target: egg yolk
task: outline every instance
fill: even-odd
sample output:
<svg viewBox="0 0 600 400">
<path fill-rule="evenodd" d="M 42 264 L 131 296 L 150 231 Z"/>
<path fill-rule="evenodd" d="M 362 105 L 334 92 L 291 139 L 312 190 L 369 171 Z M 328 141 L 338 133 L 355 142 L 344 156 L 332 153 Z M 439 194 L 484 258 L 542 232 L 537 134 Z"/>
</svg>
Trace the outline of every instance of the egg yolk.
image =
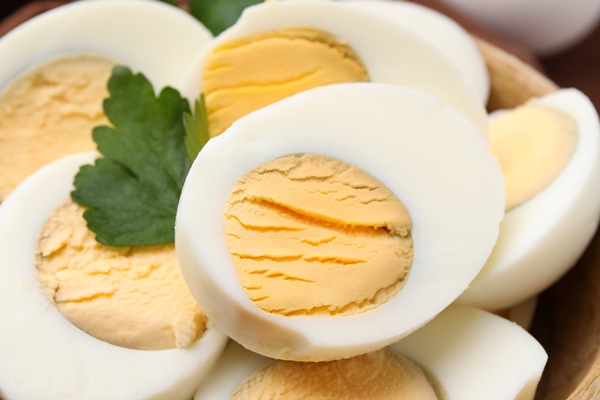
<svg viewBox="0 0 600 400">
<path fill-rule="evenodd" d="M 508 211 L 527 201 L 545 189 L 560 173 L 566 166 L 575 150 L 578 138 L 578 127 L 576 121 L 569 115 L 557 109 L 541 105 L 530 103 L 501 115 L 490 122 L 490 137 L 491 151 L 499 160 L 505 180 L 506 192 L 506 210 Z"/>
<path fill-rule="evenodd" d="M 407 278 L 413 259 L 413 245 L 411 235 L 411 220 L 405 207 L 391 191 L 371 175 L 352 165 L 320 155 L 306 154 L 286 156 L 257 166 L 239 180 L 232 190 L 224 212 L 224 227 L 228 249 L 245 292 L 258 307 L 270 313 L 288 316 L 303 315 L 348 315 L 363 312 L 387 301 L 401 289 Z"/>
<path fill-rule="evenodd" d="M 308 89 L 335 83 L 361 82 L 370 80 L 367 70 L 354 52 L 346 43 L 323 31 L 306 28 L 285 28 L 255 35 L 223 44 L 215 48 L 205 59 L 201 85 L 205 96 L 210 136 L 217 136 L 239 118 L 272 103 Z"/>
<path fill-rule="evenodd" d="M 347 359 L 325 362 L 308 362 L 272 361 L 265 363 L 242 381 L 231 396 L 230 400 L 263 400 L 279 398 L 294 400 L 316 400 L 327 399 L 350 400 L 356 399 L 405 400 L 413 399 L 434 400 L 438 398 L 433 388 L 420 368 L 406 357 L 390 349 L 383 350 Z"/>
<path fill-rule="evenodd" d="M 115 345 L 140 350 L 156 350 L 189 346 L 204 333 L 207 319 L 192 297 L 181 276 L 173 244 L 147 247 L 108 247 L 97 242 L 92 232 L 87 228 L 82 207 L 69 200 L 54 211 L 44 225 L 38 240 L 36 264 L 39 279 L 48 296 L 62 314 L 76 326 L 96 338 Z"/>
<path fill-rule="evenodd" d="M 23 74 L 9 86 L 0 99 L 0 201 L 6 197 L 22 180 L 44 165 L 68 154 L 95 149 L 91 134 L 93 127 L 109 124 L 102 107 L 103 98 L 108 97 L 107 84 L 115 62 L 103 57 L 91 55 L 74 55 L 57 58 L 39 65 Z"/>
</svg>

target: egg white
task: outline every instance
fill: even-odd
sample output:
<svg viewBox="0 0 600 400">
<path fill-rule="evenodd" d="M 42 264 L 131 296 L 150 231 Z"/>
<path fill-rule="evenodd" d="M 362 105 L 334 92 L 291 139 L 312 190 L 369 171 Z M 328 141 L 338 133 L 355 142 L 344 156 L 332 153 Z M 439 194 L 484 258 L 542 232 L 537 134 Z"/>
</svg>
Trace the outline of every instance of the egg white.
<svg viewBox="0 0 600 400">
<path fill-rule="evenodd" d="M 506 310 L 506 315 L 502 314 L 500 315 L 514 322 L 526 330 L 530 330 L 535 314 L 537 308 L 538 300 L 538 296 L 534 296 Z"/>
<path fill-rule="evenodd" d="M 482 104 L 487 104 L 490 88 L 490 80 L 485 62 L 474 41 L 470 34 L 457 23 L 445 15 L 422 5 L 405 1 L 377 0 L 346 0 L 345 2 L 366 12 L 370 12 L 383 18 L 387 18 L 416 34 L 446 56 L 457 68 L 468 86 L 472 89 Z"/>
<path fill-rule="evenodd" d="M 417 363 L 435 380 L 443 395 L 442 400 L 532 400 L 548 357 L 542 346 L 524 329 L 512 322 L 479 309 L 466 306 L 453 305 L 445 310 L 429 323 L 414 333 L 391 346 L 391 348 L 407 356 Z"/>
<path fill-rule="evenodd" d="M 192 16 L 180 9 L 157 1 L 139 0 L 86 0 L 64 5 L 33 18 L 14 29 L 0 39 L 0 57 L 2 64 L 0 71 L 0 92 L 21 73 L 39 63 L 57 56 L 82 53 L 103 55 L 146 75 L 157 90 L 167 85 L 178 88 L 182 76 L 197 54 L 212 38 L 210 32 Z"/>
<path fill-rule="evenodd" d="M 209 141 L 194 162 L 184 185 L 176 220 L 176 247 L 183 275 L 192 293 L 202 308 L 219 329 L 249 349 L 274 358 L 305 360 L 323 360 L 347 357 L 374 350 L 395 341 L 427 322 L 455 299 L 478 273 L 493 247 L 504 212 L 504 188 L 500 167 L 473 125 L 438 99 L 420 92 L 398 86 L 369 83 L 354 83 L 321 87 L 295 95 L 241 118 L 221 135 Z M 413 222 L 414 261 L 408 280 L 402 290 L 388 302 L 371 311 L 349 316 L 315 317 L 287 317 L 265 313 L 249 300 L 240 283 L 227 248 L 223 231 L 223 210 L 232 187 L 244 174 L 257 165 L 285 155 L 299 153 L 321 154 L 356 166 L 380 180 L 404 203 Z"/>
<path fill-rule="evenodd" d="M 537 294 L 556 281 L 574 265 L 584 251 L 597 229 L 600 217 L 600 129 L 598 115 L 593 105 L 585 95 L 576 89 L 563 89 L 534 101 L 540 104 L 554 107 L 572 116 L 579 126 L 578 141 L 572 158 L 557 178 L 538 195 L 507 213 L 501 225 L 498 241 L 488 261 L 480 273 L 458 300 L 462 303 L 492 310 L 510 307 Z"/>
<path fill-rule="evenodd" d="M 37 278 L 35 266 L 35 253 L 39 232 L 50 213 L 70 195 L 73 178 L 81 165 L 93 163 L 96 152 L 87 152 L 64 157 L 42 168 L 28 178 L 9 195 L 0 208 L 0 253 L 3 259 L 0 275 L 0 318 L 2 325 L 0 332 L 0 394 L 7 399 L 39 399 L 56 400 L 79 399 L 190 399 L 201 377 L 209 370 L 226 344 L 227 338 L 209 323 L 203 336 L 188 348 L 151 351 L 134 350 L 112 345 L 94 338 L 73 325 L 51 304 Z"/>
<path fill-rule="evenodd" d="M 440 396 L 440 400 L 532 400 L 548 356 L 540 344 L 524 330 L 511 322 L 481 310 L 464 306 L 451 306 L 422 328 L 389 347 L 412 359 L 423 369 Z M 193 400 L 227 400 L 242 380 L 268 359 L 244 348 L 231 340 L 220 359 L 202 381 Z"/>
<path fill-rule="evenodd" d="M 183 93 L 190 100 L 196 99 L 202 90 L 200 80 L 204 58 L 216 47 L 227 42 L 266 31 L 290 27 L 301 27 L 318 29 L 329 33 L 346 42 L 354 51 L 365 66 L 373 82 L 397 84 L 426 92 L 439 97 L 451 107 L 455 109 L 476 125 L 482 135 L 487 136 L 487 116 L 484 108 L 467 84 L 456 67 L 441 53 L 426 41 L 397 23 L 338 2 L 307 0 L 296 1 L 269 1 L 246 8 L 237 22 L 221 34 L 201 52 L 188 71 Z"/>
</svg>

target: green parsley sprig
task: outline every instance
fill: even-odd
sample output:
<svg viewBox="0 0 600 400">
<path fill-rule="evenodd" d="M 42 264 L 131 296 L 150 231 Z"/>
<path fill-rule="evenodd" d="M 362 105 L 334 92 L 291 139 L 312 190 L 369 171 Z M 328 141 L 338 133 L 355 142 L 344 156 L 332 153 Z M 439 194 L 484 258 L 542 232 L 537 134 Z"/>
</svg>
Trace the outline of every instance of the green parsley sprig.
<svg viewBox="0 0 600 400">
<path fill-rule="evenodd" d="M 74 201 L 88 208 L 84 213 L 89 229 L 96 233 L 96 241 L 111 246 L 146 246 L 173 242 L 176 210 L 183 185 L 192 162 L 191 154 L 197 155 L 206 140 L 207 128 L 202 125 L 206 120 L 205 113 L 198 118 L 191 116 L 188 102 L 174 88 L 164 88 L 157 97 L 150 82 L 141 74 L 135 74 L 126 67 L 119 66 L 114 68 L 108 84 L 109 98 L 104 101 L 104 111 L 112 125 L 94 128 L 93 137 L 102 156 L 94 164 L 81 167 L 74 181 L 75 190 L 71 194 Z M 203 102 L 197 102 L 196 110 L 203 110 Z M 188 131 L 184 126 L 184 114 L 187 121 Z"/>
</svg>

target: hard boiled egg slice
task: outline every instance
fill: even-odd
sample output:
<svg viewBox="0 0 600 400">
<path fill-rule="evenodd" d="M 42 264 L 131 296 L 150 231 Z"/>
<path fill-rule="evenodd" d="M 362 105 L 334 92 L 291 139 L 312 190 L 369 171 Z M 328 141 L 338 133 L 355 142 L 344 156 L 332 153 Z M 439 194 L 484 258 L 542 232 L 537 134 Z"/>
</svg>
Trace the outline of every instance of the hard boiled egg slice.
<svg viewBox="0 0 600 400">
<path fill-rule="evenodd" d="M 389 347 L 410 358 L 422 368 L 440 400 L 476 400 L 485 399 L 496 400 L 532 400 L 548 356 L 539 343 L 523 329 L 509 321 L 478 309 L 462 306 L 451 306 L 422 328 Z M 194 400 L 225 400 L 229 398 L 241 382 L 261 365 L 273 361 L 245 349 L 232 340 L 214 367 L 202 382 L 195 396 Z"/>
<path fill-rule="evenodd" d="M 493 310 L 510 307 L 531 297 L 543 290 L 560 278 L 578 260 L 597 229 L 600 213 L 600 131 L 597 112 L 589 99 L 576 89 L 564 89 L 538 99 L 532 103 L 557 109 L 574 118 L 578 129 L 576 145 L 572 156 L 560 174 L 542 191 L 531 199 L 507 212 L 502 224 L 498 241 L 488 261 L 479 275 L 459 298 L 459 302 Z"/>
<path fill-rule="evenodd" d="M 197 54 L 212 38 L 210 32 L 199 22 L 189 14 L 178 8 L 156 1 L 118 0 L 77 2 L 59 7 L 29 20 L 5 35 L 0 41 L 0 54 L 3 61 L 0 73 L 0 89 L 4 89 L 9 82 L 25 70 L 44 60 L 66 54 L 89 53 L 102 55 L 113 59 L 145 74 L 157 89 L 167 86 L 179 88 L 181 77 Z"/>
<path fill-rule="evenodd" d="M 455 400 L 477 400 L 481 399 L 498 400 L 510 400 L 515 399 L 532 400 L 548 357 L 542 346 L 521 327 L 500 317 L 472 307 L 453 305 L 447 309 L 418 331 L 391 346 L 395 350 L 407 356 L 425 369 L 439 385 L 442 399 Z"/>
<path fill-rule="evenodd" d="M 26 22 L 0 39 L 0 58 L 2 62 L 0 75 L 0 201 L 27 176 L 43 165 L 62 156 L 95 148 L 91 135 L 91 128 L 108 123 L 102 110 L 102 100 L 108 96 L 106 86 L 112 66 L 116 63 L 123 64 L 146 75 L 158 91 L 167 85 L 177 86 L 183 73 L 196 55 L 211 39 L 210 33 L 194 18 L 178 8 L 154 1 L 108 0 L 75 2 L 52 10 Z"/>
<path fill-rule="evenodd" d="M 317 80 L 328 73 L 334 83 L 345 83 L 353 80 L 339 76 L 339 70 L 329 71 L 334 59 L 341 61 L 354 60 L 365 69 L 371 82 L 398 84 L 429 93 L 440 98 L 475 124 L 484 136 L 488 132 L 484 109 L 457 69 L 446 57 L 417 35 L 394 22 L 341 3 L 325 1 L 304 0 L 266 2 L 247 8 L 235 24 L 216 38 L 199 56 L 189 70 L 184 95 L 193 101 L 204 91 L 212 137 L 216 136 L 236 119 L 225 114 L 233 112 L 236 117 L 309 87 L 313 78 Z M 330 48 L 322 60 L 302 55 L 305 48 Z M 228 120 L 224 123 L 212 122 L 218 118 Z M 280 45 L 287 38 L 286 52 Z M 243 108 L 244 112 L 230 111 Z M 366 80 L 362 74 L 357 80 Z"/>
<path fill-rule="evenodd" d="M 276 358 L 302 360 L 327 360 L 352 356 L 380 348 L 408 334 L 432 318 L 455 299 L 476 275 L 493 247 L 503 214 L 504 190 L 499 166 L 474 126 L 439 100 L 423 93 L 393 85 L 356 83 L 326 86 L 301 93 L 257 111 L 239 120 L 224 134 L 208 142 L 192 166 L 181 196 L 176 223 L 176 248 L 183 275 L 192 293 L 209 318 L 225 333 L 251 350 Z M 235 183 L 253 168 L 284 156 L 298 154 L 317 154 L 350 164 L 378 179 L 403 203 L 412 221 L 413 263 L 403 288 L 387 302 L 367 311 L 351 315 L 309 315 L 327 306 L 316 298 L 314 307 L 302 315 L 289 316 L 264 311 L 251 300 L 240 283 L 224 231 L 224 212 Z M 270 241 L 260 239 L 246 251 L 250 260 L 302 260 L 312 265 L 342 266 L 326 294 L 345 296 L 364 286 L 362 281 L 349 273 L 351 265 L 360 274 L 361 256 L 354 256 L 352 244 L 339 254 L 320 253 L 320 245 L 335 241 L 343 232 L 334 233 L 320 239 L 302 235 L 293 242 L 309 245 L 306 250 L 292 250 L 286 245 L 262 251 Z M 279 208 L 285 201 L 267 196 L 264 200 L 283 216 L 292 214 L 309 215 L 304 219 L 326 225 L 336 219 L 326 209 L 327 201 Z M 261 222 L 262 211 L 250 211 L 249 233 L 270 230 L 303 232 L 303 228 Z M 249 273 L 270 278 L 282 278 L 287 283 L 313 279 L 292 276 L 302 272 L 276 273 L 265 266 Z M 287 293 L 299 300 L 309 297 L 316 286 L 301 284 Z M 347 228 L 374 229 L 351 217 L 340 224 Z M 305 190 L 307 194 L 334 193 L 319 187 Z M 361 181 L 352 182 L 343 185 L 370 191 Z M 341 204 L 355 195 L 339 195 L 332 204 Z M 277 189 L 278 184 L 265 181 L 265 189 Z M 377 276 L 368 274 L 363 275 L 369 282 Z M 256 284 L 246 290 L 261 289 L 262 284 Z M 363 248 L 359 239 L 355 247 Z"/>
<path fill-rule="evenodd" d="M 347 3 L 364 11 L 389 19 L 416 34 L 446 56 L 458 69 L 466 82 L 483 104 L 487 104 L 490 88 L 490 81 L 485 62 L 472 37 L 457 23 L 443 14 L 419 4 L 403 1 L 377 0 L 366 1 L 362 0 L 347 0 Z"/>
<path fill-rule="evenodd" d="M 191 397 L 199 380 L 210 368 L 219 355 L 228 339 L 209 323 L 203 336 L 189 347 L 151 351 L 134 350 L 112 345 L 94 338 L 71 324 L 49 301 L 38 280 L 35 265 L 36 244 L 41 227 L 52 211 L 70 195 L 73 177 L 81 165 L 93 163 L 96 153 L 79 153 L 58 160 L 39 170 L 13 191 L 0 208 L 0 253 L 4 259 L 0 281 L 0 317 L 4 326 L 0 331 L 0 395 L 7 399 L 124 399 L 187 399 Z"/>
</svg>

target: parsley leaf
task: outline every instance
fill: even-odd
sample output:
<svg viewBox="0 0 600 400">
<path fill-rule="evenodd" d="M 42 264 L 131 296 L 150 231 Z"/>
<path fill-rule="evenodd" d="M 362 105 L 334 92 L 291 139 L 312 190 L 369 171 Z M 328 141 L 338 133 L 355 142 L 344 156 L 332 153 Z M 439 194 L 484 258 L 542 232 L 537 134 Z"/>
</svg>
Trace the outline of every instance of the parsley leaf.
<svg viewBox="0 0 600 400">
<path fill-rule="evenodd" d="M 174 242 L 174 224 L 177 207 L 183 184 L 192 162 L 187 155 L 184 139 L 183 115 L 190 112 L 188 102 L 173 88 L 164 88 L 157 97 L 149 81 L 142 74 L 134 74 L 126 67 L 116 66 L 107 85 L 110 97 L 104 101 L 104 110 L 113 127 L 103 126 L 94 129 L 93 137 L 103 158 L 97 159 L 94 165 L 83 166 L 75 177 L 75 189 L 71 194 L 74 201 L 89 208 L 84 214 L 89 228 L 96 233 L 96 240 L 103 244 L 111 246 L 144 246 Z"/>
<path fill-rule="evenodd" d="M 201 94 L 200 100 L 196 100 L 194 110 L 194 115 L 188 113 L 184 113 L 185 144 L 189 159 L 192 163 L 200 151 L 210 138 L 208 127 L 208 123 L 204 95 Z"/>
<path fill-rule="evenodd" d="M 189 9 L 190 13 L 204 24 L 215 36 L 217 35 L 235 23 L 245 8 L 252 5 L 262 2 L 264 0 L 220 0 L 216 1 L 202 0 L 189 0 Z"/>
</svg>

